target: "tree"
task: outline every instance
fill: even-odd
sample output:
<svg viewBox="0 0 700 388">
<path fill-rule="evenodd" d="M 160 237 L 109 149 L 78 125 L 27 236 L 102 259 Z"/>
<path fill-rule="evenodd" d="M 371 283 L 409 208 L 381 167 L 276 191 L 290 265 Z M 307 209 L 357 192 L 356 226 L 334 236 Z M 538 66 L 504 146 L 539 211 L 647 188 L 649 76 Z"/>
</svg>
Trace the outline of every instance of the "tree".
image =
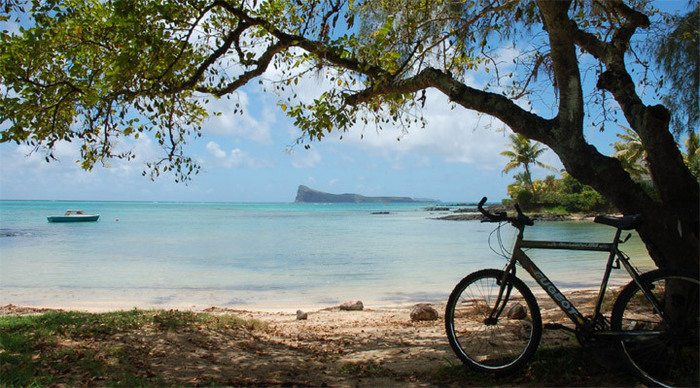
<svg viewBox="0 0 700 388">
<path fill-rule="evenodd" d="M 613 143 L 614 155 L 622 163 L 623 167 L 630 175 L 634 179 L 638 181 L 649 174 L 645 159 L 646 157 L 646 152 L 639 136 L 628 127 L 623 127 L 623 132 L 616 135 L 620 141 Z"/>
<path fill-rule="evenodd" d="M 684 156 L 685 163 L 686 163 L 694 176 L 700 181 L 700 138 L 696 132 L 690 132 L 688 137 L 685 142 L 686 148 L 686 153 Z"/>
<path fill-rule="evenodd" d="M 503 169 L 504 174 L 505 173 L 522 166 L 524 170 L 523 177 L 523 182 L 532 194 L 536 194 L 533 185 L 531 171 L 531 166 L 535 165 L 544 168 L 552 169 L 553 168 L 537 160 L 546 149 L 535 143 L 533 144 L 528 138 L 520 134 L 511 134 L 509 137 L 511 150 L 507 150 L 500 153 L 500 154 L 509 158 L 509 161 Z"/>
<path fill-rule="evenodd" d="M 566 170 L 581 183 L 591 186 L 624 213 L 641 213 L 646 221 L 637 229 L 658 266 L 698 270 L 699 185 L 688 169 L 669 126 L 671 112 L 637 87 L 639 67 L 646 65 L 637 56 L 638 31 L 663 23 L 646 0 L 591 2 L 576 0 L 561 1 L 329 0 L 295 2 L 288 0 L 115 0 L 109 1 L 51 0 L 22 9 L 22 1 L 10 11 L 30 16 L 33 26 L 16 35 L 4 32 L 0 41 L 1 140 L 50 147 L 63 140 L 82 142 L 84 168 L 111 157 L 130 157 L 130 152 L 118 149 L 119 140 L 151 133 L 165 149 L 164 158 L 151 166 L 152 173 L 170 169 L 185 177 L 197 168 L 181 149 L 184 139 L 200 134 L 206 96 L 229 96 L 273 67 L 282 73 L 272 88 L 285 92 L 279 104 L 303 132 L 307 141 L 322 139 L 328 133 L 370 123 L 418 124 L 427 88 L 446 95 L 456 106 L 496 118 L 515 132 L 546 145 L 558 155 Z M 639 137 L 646 151 L 650 175 L 659 199 L 652 198 L 625 170 L 617 158 L 604 155 L 584 139 L 584 129 L 600 114 L 606 119 L 618 114 Z M 323 74 L 333 86 L 309 102 L 286 92 L 305 74 L 311 72 Z M 516 71 L 503 71 L 497 50 L 516 50 Z M 525 98 L 535 94 L 552 97 L 551 109 L 532 110 Z M 594 91 L 581 76 L 587 69 L 596 82 Z M 492 78 L 479 83 L 478 78 L 487 67 Z"/>
<path fill-rule="evenodd" d="M 666 32 L 651 44 L 651 51 L 654 56 L 659 67 L 666 76 L 670 85 L 670 92 L 662 97 L 665 103 L 673 113 L 671 123 L 671 129 L 678 136 L 684 133 L 692 133 L 700 120 L 698 94 L 700 90 L 700 31 L 698 27 L 700 23 L 700 3 L 695 2 L 694 8 L 685 15 L 672 17 L 670 25 Z"/>
</svg>

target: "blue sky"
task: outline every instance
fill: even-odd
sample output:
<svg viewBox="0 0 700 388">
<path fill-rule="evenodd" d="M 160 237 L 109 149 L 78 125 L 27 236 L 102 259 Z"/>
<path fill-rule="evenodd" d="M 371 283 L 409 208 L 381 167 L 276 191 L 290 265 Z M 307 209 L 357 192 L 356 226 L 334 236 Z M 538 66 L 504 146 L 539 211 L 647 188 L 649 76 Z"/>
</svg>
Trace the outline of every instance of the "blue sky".
<svg viewBox="0 0 700 388">
<path fill-rule="evenodd" d="M 373 127 L 353 129 L 340 140 L 336 134 L 312 145 L 310 151 L 301 146 L 290 148 L 300 133 L 277 105 L 277 96 L 263 90 L 254 81 L 231 100 L 223 99 L 209 103 L 211 110 L 223 113 L 205 122 L 202 138 L 190 141 L 186 151 L 202 164 L 202 172 L 186 185 L 174 182 L 172 176 L 164 175 L 154 181 L 142 176 L 143 162 L 154 159 L 159 151 L 156 143 L 147 137 L 126 146 L 134 149 L 138 158 L 129 162 L 114 160 L 107 167 L 98 166 L 91 172 L 82 171 L 76 161 L 79 157 L 78 146 L 70 143 L 59 144 L 56 151 L 57 160 L 46 164 L 42 154 L 30 154 L 28 147 L 0 143 L 0 199 L 197 201 L 289 202 L 294 200 L 297 186 L 301 184 L 332 193 L 357 193 L 365 195 L 389 195 L 439 199 L 443 201 L 462 201 L 477 200 L 483 195 L 497 201 L 506 196 L 506 187 L 512 180 L 512 174 L 500 173 L 507 160 L 498 153 L 507 147 L 509 132 L 496 120 L 450 105 L 446 98 L 435 91 L 429 91 L 425 113 L 427 128 L 414 128 L 405 133 L 395 128 L 386 128 L 379 133 Z M 297 90 L 302 98 L 311 98 L 328 86 L 323 76 L 311 75 L 300 83 Z M 603 133 L 593 128 L 585 130 L 587 138 L 603 152 L 610 154 L 610 144 L 615 141 L 614 127 Z M 560 169 L 562 164 L 549 150 L 542 161 Z M 244 115 L 234 115 L 229 112 L 237 98 L 244 109 Z M 552 116 L 545 105 L 535 103 L 535 110 L 547 118 Z M 506 49 L 499 52 L 505 59 L 514 54 Z M 478 74 L 471 81 L 477 85 L 483 82 Z M 540 177 L 552 172 L 536 170 L 535 175 Z M 274 79 L 275 75 L 268 72 L 264 79 Z M 552 101 L 546 95 L 542 101 Z"/>
</svg>

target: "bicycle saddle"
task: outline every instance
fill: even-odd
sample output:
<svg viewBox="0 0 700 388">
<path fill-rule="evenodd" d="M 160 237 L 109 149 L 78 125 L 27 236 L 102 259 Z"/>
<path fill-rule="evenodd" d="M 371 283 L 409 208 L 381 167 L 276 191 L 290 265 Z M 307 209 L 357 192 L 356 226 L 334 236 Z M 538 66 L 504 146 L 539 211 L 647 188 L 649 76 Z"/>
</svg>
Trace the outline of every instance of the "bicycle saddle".
<svg viewBox="0 0 700 388">
<path fill-rule="evenodd" d="M 626 230 L 630 230 L 634 229 L 641 223 L 642 219 L 641 214 L 635 214 L 631 215 L 623 215 L 622 217 L 600 216 L 596 216 L 593 221 L 596 223 L 612 226 L 619 229 Z"/>
</svg>

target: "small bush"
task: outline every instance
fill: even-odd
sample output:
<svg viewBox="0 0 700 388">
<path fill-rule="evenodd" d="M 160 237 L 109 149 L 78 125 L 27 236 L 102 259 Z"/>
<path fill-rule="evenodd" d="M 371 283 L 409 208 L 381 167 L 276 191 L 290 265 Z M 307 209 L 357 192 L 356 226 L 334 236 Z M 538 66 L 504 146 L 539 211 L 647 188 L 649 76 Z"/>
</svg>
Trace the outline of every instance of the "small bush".
<svg viewBox="0 0 700 388">
<path fill-rule="evenodd" d="M 532 192 L 524 188 L 520 188 L 515 194 L 514 200 L 524 209 L 530 209 L 533 204 L 533 200 L 534 196 Z"/>
</svg>

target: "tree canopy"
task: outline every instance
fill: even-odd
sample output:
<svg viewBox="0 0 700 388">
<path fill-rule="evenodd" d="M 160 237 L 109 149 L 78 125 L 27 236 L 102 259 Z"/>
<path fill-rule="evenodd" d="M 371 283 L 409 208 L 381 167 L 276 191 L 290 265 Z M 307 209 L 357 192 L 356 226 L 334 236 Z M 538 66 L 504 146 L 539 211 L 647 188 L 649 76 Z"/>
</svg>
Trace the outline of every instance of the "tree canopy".
<svg viewBox="0 0 700 388">
<path fill-rule="evenodd" d="M 0 141 L 26 143 L 49 152 L 57 141 L 80 141 L 85 169 L 112 157 L 131 157 L 120 141 L 150 134 L 165 148 L 162 159 L 152 162 L 149 172 L 174 171 L 179 179 L 185 179 L 198 168 L 182 147 L 184 141 L 201 133 L 206 99 L 235 95 L 236 91 L 273 70 L 278 72 L 272 87 L 280 96 L 280 107 L 304 133 L 300 142 L 319 140 L 332 131 L 344 131 L 357 125 L 424 125 L 421 114 L 427 88 L 446 95 L 456 106 L 497 118 L 515 132 L 545 144 L 559 156 L 567 171 L 575 178 L 598 191 L 622 211 L 643 213 L 648 222 L 639 227 L 640 234 L 659 266 L 698 267 L 698 184 L 685 164 L 669 125 L 673 113 L 659 103 L 661 96 L 644 94 L 649 65 L 638 56 L 637 45 L 645 42 L 642 33 L 665 22 L 647 0 L 611 1 L 413 0 L 390 1 L 330 0 L 179 0 L 52 0 L 9 3 L 7 17 L 31 19 L 18 34 L 3 32 L 0 39 L 0 129 Z M 585 139 L 584 129 L 608 120 L 623 120 L 640 138 L 658 198 L 651 198 L 623 168 L 619 161 L 598 151 Z M 316 72 L 325 76 L 330 87 L 309 100 L 299 97 L 295 87 L 303 75 Z M 548 110 L 532 109 L 532 100 L 550 101 Z"/>
</svg>

